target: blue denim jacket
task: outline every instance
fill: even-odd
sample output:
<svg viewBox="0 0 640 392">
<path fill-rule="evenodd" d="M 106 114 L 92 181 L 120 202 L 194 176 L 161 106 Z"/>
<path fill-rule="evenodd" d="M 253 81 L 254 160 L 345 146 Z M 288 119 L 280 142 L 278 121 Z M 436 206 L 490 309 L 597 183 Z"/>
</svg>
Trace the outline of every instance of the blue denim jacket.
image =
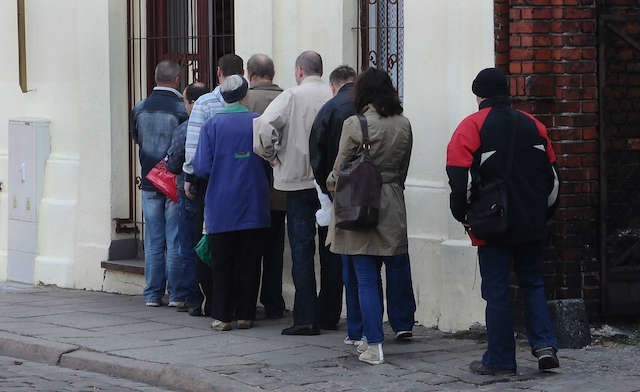
<svg viewBox="0 0 640 392">
<path fill-rule="evenodd" d="M 187 114 L 182 99 L 182 95 L 173 89 L 155 87 L 150 96 L 138 103 L 131 112 L 131 133 L 134 140 L 139 146 L 139 158 L 141 166 L 142 190 L 151 191 L 157 190 L 146 178 L 147 174 L 160 160 L 164 158 L 171 143 L 173 132 L 179 124 L 187 120 Z"/>
</svg>

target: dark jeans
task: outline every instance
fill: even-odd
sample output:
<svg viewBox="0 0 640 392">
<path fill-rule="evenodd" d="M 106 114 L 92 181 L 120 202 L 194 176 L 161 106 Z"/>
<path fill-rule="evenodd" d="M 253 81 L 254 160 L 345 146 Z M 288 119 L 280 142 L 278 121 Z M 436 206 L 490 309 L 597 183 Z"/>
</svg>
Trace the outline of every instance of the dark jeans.
<svg viewBox="0 0 640 392">
<path fill-rule="evenodd" d="M 524 296 L 528 337 L 532 350 L 547 347 L 557 348 L 557 341 L 552 326 L 545 297 L 544 282 L 540 269 L 543 259 L 543 245 L 540 241 L 520 245 L 505 247 L 499 247 L 479 246 L 478 253 L 482 283 L 481 288 L 482 296 L 486 301 L 486 323 L 488 339 L 488 348 L 483 357 L 483 365 L 498 369 L 516 369 L 515 344 L 511 303 L 508 290 L 509 286 L 511 266 L 513 265 L 519 284 Z"/>
<path fill-rule="evenodd" d="M 285 305 L 282 293 L 283 259 L 285 232 L 285 223 L 286 211 L 271 210 L 271 224 L 263 252 L 262 265 L 262 272 L 260 300 L 264 307 L 268 317 L 274 317 L 281 316 L 285 309 Z"/>
<path fill-rule="evenodd" d="M 329 228 L 318 226 L 319 251 L 320 267 L 321 267 L 320 274 L 320 291 L 317 302 L 317 323 L 321 328 L 325 327 L 332 328 L 338 324 L 342 310 L 342 263 L 340 255 L 330 252 L 329 246 L 325 246 L 326 239 Z"/>
<path fill-rule="evenodd" d="M 193 200 L 187 198 L 184 192 L 180 192 L 180 215 L 179 238 L 182 258 L 189 267 L 187 271 L 188 289 L 189 294 L 184 300 L 191 306 L 200 306 L 205 299 L 203 295 L 205 295 L 209 303 L 205 303 L 205 313 L 210 315 L 211 281 L 211 270 L 207 265 L 200 261 L 194 249 L 202 236 L 203 218 L 204 202 L 203 204 L 202 194 L 197 195 Z"/>
<path fill-rule="evenodd" d="M 212 304 L 212 318 L 228 323 L 234 319 L 241 320 L 254 320 L 258 293 L 260 261 L 268 229 L 251 229 L 213 234 L 209 235 L 211 248 L 213 293 Z"/>
<path fill-rule="evenodd" d="M 287 226 L 292 258 L 292 276 L 295 289 L 293 316 L 294 325 L 316 324 L 316 315 L 317 297 L 314 264 L 316 224 L 315 213 L 319 206 L 316 189 L 307 189 L 305 190 L 287 192 Z"/>
</svg>

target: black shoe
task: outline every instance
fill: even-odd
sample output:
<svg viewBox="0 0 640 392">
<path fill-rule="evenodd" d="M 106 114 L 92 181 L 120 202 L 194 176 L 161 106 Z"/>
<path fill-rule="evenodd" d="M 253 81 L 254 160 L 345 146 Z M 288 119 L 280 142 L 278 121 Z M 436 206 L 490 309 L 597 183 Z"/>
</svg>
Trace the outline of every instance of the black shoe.
<svg viewBox="0 0 640 392">
<path fill-rule="evenodd" d="M 538 366 L 539 370 L 548 370 L 556 368 L 559 368 L 559 360 L 556 354 L 556 350 L 552 347 L 546 347 L 534 351 L 534 355 L 538 360 Z"/>
<path fill-rule="evenodd" d="M 336 330 L 338 329 L 338 325 L 333 323 L 318 323 L 318 325 L 319 329 L 324 330 Z"/>
<path fill-rule="evenodd" d="M 191 308 L 188 309 L 188 313 L 190 316 L 199 317 L 204 316 L 204 314 L 203 314 L 200 306 L 195 307 Z"/>
<path fill-rule="evenodd" d="M 515 369 L 493 369 L 495 368 L 485 366 L 481 361 L 474 361 L 469 364 L 469 367 L 472 373 L 480 375 L 505 376 L 512 376 L 516 374 Z"/>
<path fill-rule="evenodd" d="M 268 319 L 280 319 L 284 317 L 284 311 L 265 311 L 265 317 Z"/>
<path fill-rule="evenodd" d="M 412 331 L 397 331 L 395 334 L 395 336 L 396 340 L 401 341 L 406 341 L 410 339 L 413 336 Z"/>
<path fill-rule="evenodd" d="M 187 303 L 182 302 L 182 303 L 176 305 L 175 308 L 177 312 L 187 312 L 191 309 L 193 308 L 186 304 Z"/>
<path fill-rule="evenodd" d="M 306 336 L 319 335 L 320 331 L 317 327 L 309 324 L 305 325 L 294 325 L 290 327 L 283 329 L 281 333 L 283 335 L 299 335 Z"/>
</svg>

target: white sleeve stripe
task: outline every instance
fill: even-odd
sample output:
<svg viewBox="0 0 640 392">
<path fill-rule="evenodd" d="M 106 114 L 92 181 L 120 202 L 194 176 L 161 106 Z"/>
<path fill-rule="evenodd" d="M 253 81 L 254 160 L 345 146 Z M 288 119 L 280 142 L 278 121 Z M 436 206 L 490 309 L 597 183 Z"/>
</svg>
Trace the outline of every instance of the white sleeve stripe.
<svg viewBox="0 0 640 392">
<path fill-rule="evenodd" d="M 555 167 L 552 167 L 553 172 L 554 176 L 554 183 L 553 188 L 551 192 L 548 197 L 548 206 L 552 206 L 556 201 L 558 196 L 559 188 L 559 181 L 557 173 Z"/>
</svg>

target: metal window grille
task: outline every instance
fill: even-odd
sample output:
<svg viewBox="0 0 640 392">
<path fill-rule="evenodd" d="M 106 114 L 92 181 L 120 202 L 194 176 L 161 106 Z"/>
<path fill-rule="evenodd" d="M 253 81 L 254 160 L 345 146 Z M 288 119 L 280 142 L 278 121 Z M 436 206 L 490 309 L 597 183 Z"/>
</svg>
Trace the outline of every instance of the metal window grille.
<svg viewBox="0 0 640 392">
<path fill-rule="evenodd" d="M 183 86 L 198 80 L 213 88 L 216 81 L 215 67 L 219 56 L 234 52 L 234 0 L 127 0 L 128 10 L 128 69 L 129 103 L 130 108 L 150 93 L 154 85 L 154 70 L 157 63 L 162 60 L 169 59 L 176 60 L 182 65 L 183 71 L 181 79 Z M 136 223 L 140 223 L 140 212 L 137 207 L 136 186 L 140 184 L 138 169 L 136 147 L 131 139 L 128 152 L 129 162 L 129 218 L 117 219 L 116 232 L 137 232 Z"/>
<path fill-rule="evenodd" d="M 363 70 L 369 67 L 376 67 L 388 72 L 398 91 L 400 97 L 403 98 L 403 50 L 404 28 L 404 0 L 360 0 L 358 4 L 360 21 L 359 31 L 360 35 L 360 52 L 358 58 L 358 67 Z"/>
</svg>

